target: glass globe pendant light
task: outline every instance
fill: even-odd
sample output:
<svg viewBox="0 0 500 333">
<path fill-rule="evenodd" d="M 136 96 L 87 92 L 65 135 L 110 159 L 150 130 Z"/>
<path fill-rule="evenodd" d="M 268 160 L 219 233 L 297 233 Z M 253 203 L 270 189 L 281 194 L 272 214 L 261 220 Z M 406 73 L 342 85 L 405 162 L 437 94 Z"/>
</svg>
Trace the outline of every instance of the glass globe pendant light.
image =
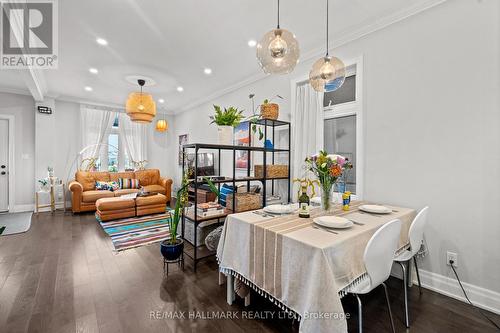
<svg viewBox="0 0 500 333">
<path fill-rule="evenodd" d="M 329 18 L 328 14 L 329 5 L 328 0 L 326 0 L 326 15 L 327 13 L 326 22 L 326 55 L 318 60 L 314 63 L 309 75 L 309 81 L 314 90 L 321 92 L 331 92 L 340 88 L 343 84 L 345 80 L 345 74 L 346 72 L 344 63 L 338 58 L 329 55 Z"/>
<path fill-rule="evenodd" d="M 257 45 L 256 51 L 256 55 L 260 65 L 266 74 L 286 74 L 292 72 L 299 60 L 300 51 L 298 42 L 293 34 L 287 30 L 280 28 L 280 11 L 279 13 L 280 3 L 278 0 L 277 28 L 266 33 Z"/>
</svg>

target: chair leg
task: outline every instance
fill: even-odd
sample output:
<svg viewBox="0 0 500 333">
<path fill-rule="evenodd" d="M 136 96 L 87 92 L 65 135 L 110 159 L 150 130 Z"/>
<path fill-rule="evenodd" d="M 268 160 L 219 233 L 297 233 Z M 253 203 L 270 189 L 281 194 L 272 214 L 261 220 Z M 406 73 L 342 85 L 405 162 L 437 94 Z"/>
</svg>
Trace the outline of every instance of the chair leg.
<svg viewBox="0 0 500 333">
<path fill-rule="evenodd" d="M 392 332 L 395 333 L 395 328 L 392 313 L 391 309 L 390 302 L 386 285 L 384 284 L 386 283 L 382 283 L 382 285 L 384 288 L 387 305 L 388 308 L 391 325 Z"/>
<path fill-rule="evenodd" d="M 358 303 L 358 332 L 361 333 L 362 333 L 362 304 L 360 299 L 358 295 L 357 294 L 353 294 L 356 296 Z"/>
<path fill-rule="evenodd" d="M 419 274 L 419 268 L 418 270 L 417 260 L 415 256 L 413 257 L 414 261 L 414 264 L 416 272 L 419 288 L 419 293 L 422 294 L 422 289 L 421 282 Z"/>
<path fill-rule="evenodd" d="M 405 263 L 401 262 L 398 262 L 400 265 L 402 269 L 403 277 L 404 299 L 405 311 L 405 325 L 408 329 L 410 327 L 409 323 L 408 304 L 407 285 L 407 279 L 406 268 Z"/>
</svg>

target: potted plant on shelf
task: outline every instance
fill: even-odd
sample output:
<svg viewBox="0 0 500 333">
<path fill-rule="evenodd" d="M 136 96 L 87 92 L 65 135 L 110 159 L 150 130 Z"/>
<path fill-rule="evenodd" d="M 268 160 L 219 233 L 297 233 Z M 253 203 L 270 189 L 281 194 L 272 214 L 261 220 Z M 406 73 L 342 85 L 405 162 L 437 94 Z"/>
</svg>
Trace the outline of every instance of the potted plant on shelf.
<svg viewBox="0 0 500 333">
<path fill-rule="evenodd" d="M 261 119 L 265 119 L 276 120 L 279 115 L 279 105 L 271 102 L 276 98 L 283 99 L 283 97 L 279 95 L 275 95 L 272 99 L 265 99 L 262 104 L 258 105 L 255 109 L 254 104 L 254 100 L 255 94 L 251 93 L 249 97 L 252 101 L 253 114 L 246 119 L 252 123 L 252 130 L 255 134 L 258 130 L 259 136 L 259 140 L 263 140 L 264 134 L 260 126 L 257 128 L 257 121 Z M 257 109 L 260 109 L 260 113 L 257 115 Z"/>
<path fill-rule="evenodd" d="M 219 105 L 214 105 L 215 113 L 213 116 L 210 116 L 211 124 L 214 123 L 218 126 L 218 143 L 224 145 L 233 145 L 233 133 L 234 127 L 240 123 L 243 118 L 242 114 L 243 110 L 239 110 L 234 107 L 224 108 L 224 112 Z"/>
<path fill-rule="evenodd" d="M 185 174 L 182 181 L 181 188 L 177 192 L 177 198 L 173 215 L 171 214 L 169 221 L 170 238 L 162 241 L 160 250 L 162 254 L 167 261 L 173 261 L 178 260 L 182 253 L 184 247 L 184 243 L 182 239 L 177 237 L 177 228 L 183 213 L 184 213 L 184 208 L 188 201 L 188 192 L 187 190 L 189 183 L 186 175 Z"/>
</svg>

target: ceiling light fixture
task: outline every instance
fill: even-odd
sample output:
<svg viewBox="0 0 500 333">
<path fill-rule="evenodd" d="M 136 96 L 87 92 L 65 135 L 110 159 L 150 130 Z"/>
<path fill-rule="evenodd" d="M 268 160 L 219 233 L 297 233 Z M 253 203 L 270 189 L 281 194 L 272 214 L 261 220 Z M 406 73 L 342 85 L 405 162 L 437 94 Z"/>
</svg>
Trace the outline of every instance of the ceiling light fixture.
<svg viewBox="0 0 500 333">
<path fill-rule="evenodd" d="M 98 69 L 94 68 L 90 68 L 89 71 L 90 73 L 94 74 L 98 74 Z"/>
<path fill-rule="evenodd" d="M 157 100 L 159 101 L 158 102 L 162 104 L 166 101 L 165 100 L 161 98 Z"/>
<path fill-rule="evenodd" d="M 130 93 L 126 102 L 126 114 L 130 117 L 131 121 L 139 123 L 150 123 L 156 115 L 156 105 L 151 94 L 143 93 L 142 89 L 146 82 L 142 79 L 137 80 L 141 90 L 140 92 L 134 92 Z"/>
<path fill-rule="evenodd" d="M 185 89 L 181 86 L 178 86 L 177 89 L 178 92 L 183 92 L 184 90 Z"/>
<path fill-rule="evenodd" d="M 257 43 L 255 40 L 249 40 L 248 42 L 248 46 L 253 48 L 254 47 L 258 44 Z"/>
<path fill-rule="evenodd" d="M 156 123 L 156 131 L 161 132 L 166 132 L 168 129 L 168 122 L 164 119 L 158 119 Z"/>
<path fill-rule="evenodd" d="M 106 40 L 102 38 L 97 38 L 96 41 L 99 45 L 103 45 L 104 46 L 108 45 L 108 44 L 107 40 Z"/>
<path fill-rule="evenodd" d="M 204 68 L 204 72 L 207 76 L 208 75 L 212 74 L 212 69 L 208 68 Z"/>
<path fill-rule="evenodd" d="M 85 86 L 84 89 L 85 91 L 89 92 L 93 91 L 93 88 L 89 86 Z"/>
<path fill-rule="evenodd" d="M 321 92 L 331 92 L 340 88 L 343 84 L 345 80 L 345 76 L 346 72 L 344 63 L 338 58 L 329 55 L 329 11 L 328 13 L 329 5 L 328 0 L 326 0 L 326 55 L 318 60 L 314 63 L 309 75 L 309 81 L 314 90 Z"/>
<path fill-rule="evenodd" d="M 286 74 L 292 72 L 298 62 L 300 54 L 300 51 L 298 42 L 293 34 L 287 30 L 280 28 L 280 2 L 278 0 L 277 21 L 277 28 L 266 33 L 257 46 L 256 54 L 260 65 L 266 74 Z"/>
</svg>

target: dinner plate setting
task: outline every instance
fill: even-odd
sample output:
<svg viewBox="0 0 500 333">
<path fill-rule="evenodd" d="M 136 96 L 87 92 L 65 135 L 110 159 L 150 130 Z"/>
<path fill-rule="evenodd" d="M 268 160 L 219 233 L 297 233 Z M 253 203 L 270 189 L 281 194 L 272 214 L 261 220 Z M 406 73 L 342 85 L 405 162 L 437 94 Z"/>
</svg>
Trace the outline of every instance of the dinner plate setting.
<svg viewBox="0 0 500 333">
<path fill-rule="evenodd" d="M 322 216 L 313 219 L 314 223 L 327 228 L 343 229 L 352 227 L 353 226 L 353 222 L 346 218 L 338 216 Z"/>
<path fill-rule="evenodd" d="M 263 211 L 267 213 L 274 214 L 289 214 L 293 213 L 296 209 L 297 208 L 290 204 L 286 205 L 274 204 L 273 205 L 269 205 L 263 208 Z"/>
<path fill-rule="evenodd" d="M 359 205 L 359 210 L 370 213 L 379 214 L 388 214 L 392 212 L 392 210 L 391 209 L 381 205 L 361 205 L 360 207 Z"/>
</svg>

